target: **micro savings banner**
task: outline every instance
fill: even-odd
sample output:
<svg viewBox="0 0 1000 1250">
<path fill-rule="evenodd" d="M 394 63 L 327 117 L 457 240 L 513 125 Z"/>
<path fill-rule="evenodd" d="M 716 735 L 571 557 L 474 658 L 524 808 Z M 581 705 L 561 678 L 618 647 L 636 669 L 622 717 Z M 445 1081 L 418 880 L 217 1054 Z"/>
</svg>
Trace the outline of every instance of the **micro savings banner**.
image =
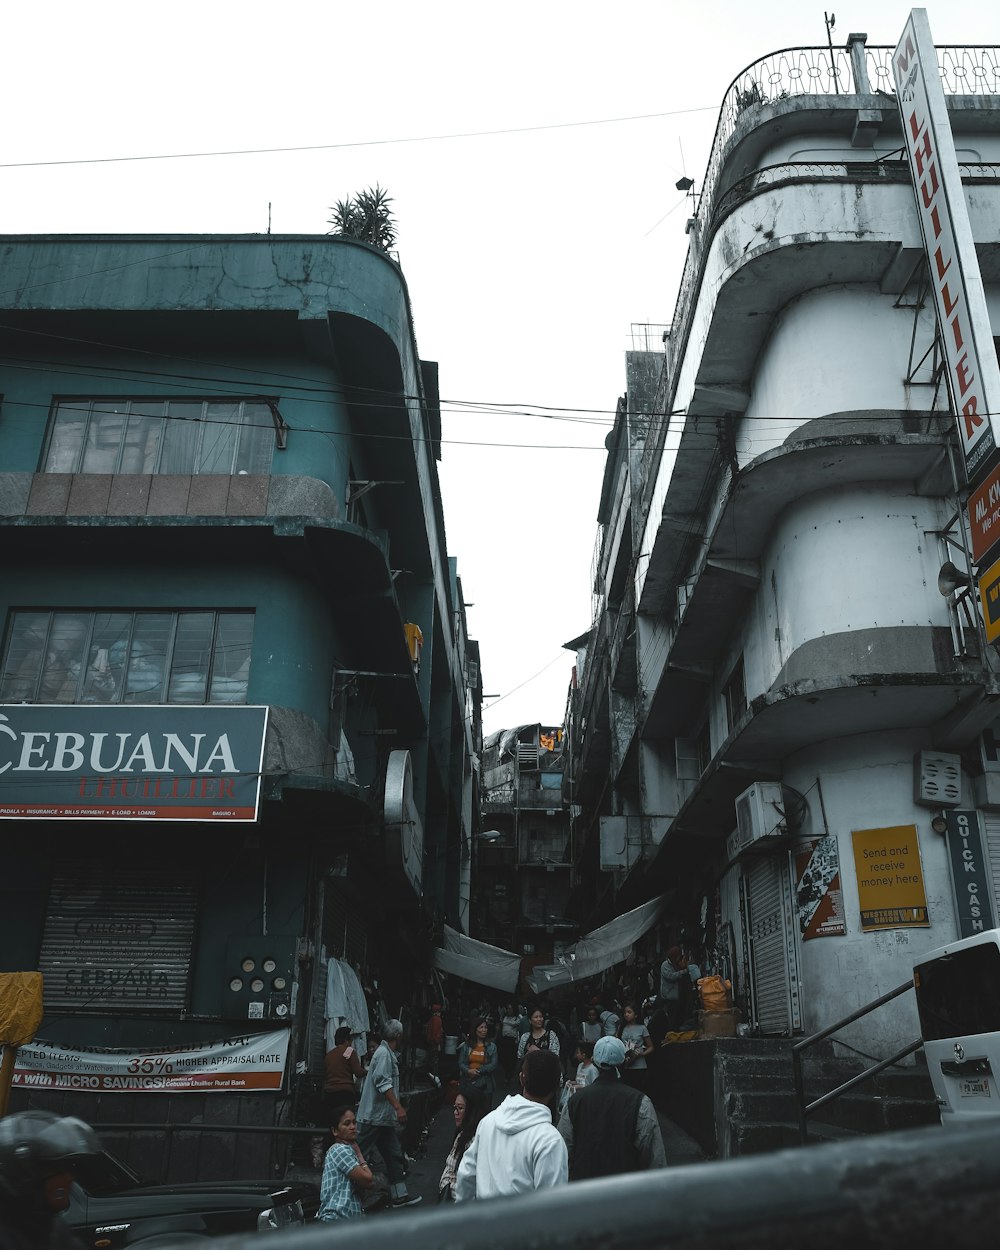
<svg viewBox="0 0 1000 1250">
<path fill-rule="evenodd" d="M 17 1049 L 12 1084 L 16 1087 L 113 1093 L 249 1092 L 281 1089 L 289 1042 L 288 1029 L 174 1048 L 129 1050 L 91 1047 L 76 1048 L 39 1040 Z"/>
</svg>

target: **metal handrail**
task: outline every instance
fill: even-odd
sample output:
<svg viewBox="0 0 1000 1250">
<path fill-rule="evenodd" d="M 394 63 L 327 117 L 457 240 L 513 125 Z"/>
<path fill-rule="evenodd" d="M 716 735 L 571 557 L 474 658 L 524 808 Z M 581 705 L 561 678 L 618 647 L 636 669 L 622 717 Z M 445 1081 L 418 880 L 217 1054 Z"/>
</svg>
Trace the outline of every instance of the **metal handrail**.
<svg viewBox="0 0 1000 1250">
<path fill-rule="evenodd" d="M 795 1092 L 797 1101 L 800 1145 L 808 1145 L 807 1117 L 812 1112 L 877 1074 L 906 1056 L 922 1048 L 924 1039 L 919 1038 L 888 1058 L 878 1062 L 810 1103 L 806 1104 L 802 1060 L 803 1052 L 841 1029 L 914 988 L 914 983 L 911 979 L 833 1024 L 795 1043 L 791 1049 Z"/>
</svg>

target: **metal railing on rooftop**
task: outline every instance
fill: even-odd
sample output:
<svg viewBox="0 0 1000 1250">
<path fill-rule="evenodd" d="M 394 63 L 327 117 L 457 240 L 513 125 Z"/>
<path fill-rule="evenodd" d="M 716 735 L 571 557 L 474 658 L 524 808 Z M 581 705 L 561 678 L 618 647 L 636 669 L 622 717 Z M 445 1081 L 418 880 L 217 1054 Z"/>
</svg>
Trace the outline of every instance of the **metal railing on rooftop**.
<svg viewBox="0 0 1000 1250">
<path fill-rule="evenodd" d="M 682 358 L 705 250 L 701 237 L 715 217 L 718 186 L 729 143 L 747 111 L 800 95 L 868 95 L 881 93 L 891 97 L 895 108 L 891 64 L 892 46 L 859 46 L 863 55 L 856 59 L 847 48 L 808 47 L 777 50 L 752 63 L 735 77 L 724 96 L 695 213 L 696 228 L 692 233 L 671 324 L 669 355 L 673 363 Z M 937 48 L 940 77 L 946 93 L 954 95 L 1000 95 L 1000 45 L 944 45 Z M 653 446 L 644 448 L 643 465 L 648 471 L 661 443 L 665 423 L 650 430 Z"/>
</svg>

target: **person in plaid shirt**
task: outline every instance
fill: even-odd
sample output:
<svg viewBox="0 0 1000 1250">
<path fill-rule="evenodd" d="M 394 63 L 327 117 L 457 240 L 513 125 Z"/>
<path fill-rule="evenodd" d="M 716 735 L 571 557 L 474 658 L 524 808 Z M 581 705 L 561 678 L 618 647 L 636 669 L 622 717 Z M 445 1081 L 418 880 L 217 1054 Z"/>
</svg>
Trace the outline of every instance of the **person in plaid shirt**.
<svg viewBox="0 0 1000 1250">
<path fill-rule="evenodd" d="M 374 1182 L 373 1174 L 357 1143 L 357 1122 L 353 1107 L 344 1107 L 340 1112 L 333 1127 L 334 1142 L 326 1153 L 321 1183 L 320 1204 L 316 1219 L 322 1221 L 331 1221 L 361 1216 L 363 1212 L 359 1191 L 370 1189 Z"/>
</svg>

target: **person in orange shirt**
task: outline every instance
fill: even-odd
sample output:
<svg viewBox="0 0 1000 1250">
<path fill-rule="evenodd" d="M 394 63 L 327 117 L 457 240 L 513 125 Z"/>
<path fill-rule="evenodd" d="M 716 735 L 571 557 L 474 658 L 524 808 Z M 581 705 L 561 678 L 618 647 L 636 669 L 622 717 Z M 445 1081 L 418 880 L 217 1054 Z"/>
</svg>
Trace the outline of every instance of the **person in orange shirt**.
<svg viewBox="0 0 1000 1250">
<path fill-rule="evenodd" d="M 478 1016 L 473 1022 L 468 1039 L 459 1046 L 458 1063 L 461 1091 L 469 1089 L 483 1093 L 490 1105 L 496 1089 L 495 1072 L 498 1065 L 497 1045 L 489 1039 L 490 1025 L 484 1018 Z"/>
</svg>

